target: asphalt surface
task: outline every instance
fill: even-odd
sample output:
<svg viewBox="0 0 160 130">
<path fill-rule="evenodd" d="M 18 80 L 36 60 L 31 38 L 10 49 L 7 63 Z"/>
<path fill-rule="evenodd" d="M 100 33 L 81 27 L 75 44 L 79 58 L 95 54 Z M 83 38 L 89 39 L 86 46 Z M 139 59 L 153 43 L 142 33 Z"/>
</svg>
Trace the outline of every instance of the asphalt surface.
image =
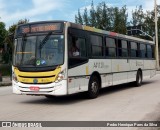
<svg viewBox="0 0 160 130">
<path fill-rule="evenodd" d="M 90 100 L 86 98 L 84 93 L 80 94 L 62 97 L 55 97 L 52 99 L 48 99 L 42 96 L 34 96 L 18 95 L 12 94 L 12 90 L 11 86 L 5 87 L 0 87 L 0 120 L 3 121 L 160 121 L 160 75 L 154 76 L 154 78 L 144 81 L 142 87 L 135 87 L 132 83 L 115 86 L 104 89 L 102 89 L 98 98 Z M 116 128 L 48 128 L 46 129 L 80 130 L 114 130 L 118 129 L 123 130 L 136 130 L 160 130 L 160 129 L 156 128 L 124 128 L 120 128 L 114 127 Z"/>
</svg>

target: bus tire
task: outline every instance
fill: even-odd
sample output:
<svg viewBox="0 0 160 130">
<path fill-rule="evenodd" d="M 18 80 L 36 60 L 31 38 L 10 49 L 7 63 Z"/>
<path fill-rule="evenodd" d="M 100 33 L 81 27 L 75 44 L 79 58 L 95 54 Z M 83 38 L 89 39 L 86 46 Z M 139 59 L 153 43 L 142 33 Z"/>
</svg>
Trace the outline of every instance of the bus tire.
<svg viewBox="0 0 160 130">
<path fill-rule="evenodd" d="M 135 85 L 137 86 L 135 87 L 140 87 L 142 84 L 142 78 L 143 80 L 142 75 L 142 73 L 139 69 L 137 72 Z"/>
<path fill-rule="evenodd" d="M 88 89 L 88 95 L 87 93 L 88 97 L 88 98 L 93 99 L 98 97 L 100 86 L 99 80 L 98 80 L 97 76 L 93 75 L 90 79 Z"/>
</svg>

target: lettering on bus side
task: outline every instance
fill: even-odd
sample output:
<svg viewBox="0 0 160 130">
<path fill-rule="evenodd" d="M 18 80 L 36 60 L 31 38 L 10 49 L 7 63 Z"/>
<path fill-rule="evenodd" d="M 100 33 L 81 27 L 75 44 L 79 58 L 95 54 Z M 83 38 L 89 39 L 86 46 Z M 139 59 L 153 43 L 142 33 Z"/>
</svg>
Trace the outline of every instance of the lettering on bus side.
<svg viewBox="0 0 160 130">
<path fill-rule="evenodd" d="M 94 62 L 93 68 L 108 68 L 109 66 L 104 64 L 104 62 Z"/>
</svg>

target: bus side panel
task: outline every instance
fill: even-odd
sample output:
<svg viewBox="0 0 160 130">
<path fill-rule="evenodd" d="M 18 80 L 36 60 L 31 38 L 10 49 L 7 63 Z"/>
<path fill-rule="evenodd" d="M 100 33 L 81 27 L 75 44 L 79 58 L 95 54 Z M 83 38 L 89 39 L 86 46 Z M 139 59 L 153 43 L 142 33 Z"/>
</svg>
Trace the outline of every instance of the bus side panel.
<svg viewBox="0 0 160 130">
<path fill-rule="evenodd" d="M 150 64 L 151 66 L 150 76 L 152 77 L 156 75 L 156 61 L 154 60 L 149 61 L 152 63 Z"/>
<path fill-rule="evenodd" d="M 102 59 L 90 59 L 89 62 L 89 73 L 91 76 L 93 72 L 98 72 L 100 74 L 101 78 L 101 87 L 103 88 L 109 86 L 113 85 L 112 84 L 112 80 L 111 67 L 111 59 L 104 59 L 106 60 Z"/>
<path fill-rule="evenodd" d="M 152 77 L 156 74 L 155 71 L 155 61 L 153 60 L 144 60 L 144 68 L 143 75 L 143 79 L 151 78 Z"/>
<path fill-rule="evenodd" d="M 88 85 L 89 79 L 87 75 L 86 74 L 86 69 L 88 65 L 87 64 L 83 64 L 85 65 L 82 65 L 72 68 L 68 70 L 68 78 L 69 76 L 68 81 L 68 93 L 70 94 L 80 92 L 87 91 L 88 89 Z"/>
<path fill-rule="evenodd" d="M 144 65 L 143 60 L 130 59 L 129 61 L 130 67 L 130 72 L 128 72 L 128 82 L 131 82 L 136 81 L 136 77 L 138 69 L 142 69 L 143 71 L 143 63 Z"/>
<path fill-rule="evenodd" d="M 102 88 L 113 85 L 112 84 L 112 80 L 111 67 L 111 61 L 112 60 L 108 59 L 105 61 L 102 59 L 90 59 L 87 64 L 80 65 L 76 67 L 69 69 L 68 72 L 69 81 L 68 82 L 69 94 L 79 92 L 88 91 L 88 86 L 90 77 L 94 72 L 98 72 L 100 74 L 101 78 L 101 80 Z"/>
<path fill-rule="evenodd" d="M 130 72 L 128 72 L 128 82 L 136 81 L 137 65 L 136 67 L 136 63 L 138 61 L 134 59 L 130 59 L 129 61 L 130 67 Z"/>
<path fill-rule="evenodd" d="M 106 74 L 105 76 L 105 80 L 106 82 L 102 84 L 102 88 L 108 87 L 113 85 L 113 74 Z"/>
<path fill-rule="evenodd" d="M 129 63 L 127 59 L 112 59 L 112 65 L 113 79 L 113 85 L 121 84 L 122 83 L 126 83 L 127 81 L 127 73 L 130 69 L 130 67 Z"/>
<path fill-rule="evenodd" d="M 147 79 L 150 78 L 150 73 L 151 65 L 151 61 L 149 60 L 144 60 L 144 68 L 143 75 L 143 79 Z"/>
<path fill-rule="evenodd" d="M 128 82 L 131 82 L 136 81 L 136 77 L 137 71 L 131 71 L 127 73 L 128 77 Z"/>
</svg>

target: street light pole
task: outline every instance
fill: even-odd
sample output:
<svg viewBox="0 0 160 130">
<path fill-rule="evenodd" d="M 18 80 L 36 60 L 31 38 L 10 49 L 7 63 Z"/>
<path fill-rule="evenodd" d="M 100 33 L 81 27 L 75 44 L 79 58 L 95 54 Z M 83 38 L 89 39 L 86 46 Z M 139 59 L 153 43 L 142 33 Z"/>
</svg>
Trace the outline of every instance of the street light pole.
<svg viewBox="0 0 160 130">
<path fill-rule="evenodd" d="M 159 69 L 159 57 L 158 44 L 158 36 L 157 23 L 157 0 L 154 0 L 155 14 L 155 35 L 156 39 L 155 37 L 156 49 L 156 65 L 158 71 Z"/>
</svg>

